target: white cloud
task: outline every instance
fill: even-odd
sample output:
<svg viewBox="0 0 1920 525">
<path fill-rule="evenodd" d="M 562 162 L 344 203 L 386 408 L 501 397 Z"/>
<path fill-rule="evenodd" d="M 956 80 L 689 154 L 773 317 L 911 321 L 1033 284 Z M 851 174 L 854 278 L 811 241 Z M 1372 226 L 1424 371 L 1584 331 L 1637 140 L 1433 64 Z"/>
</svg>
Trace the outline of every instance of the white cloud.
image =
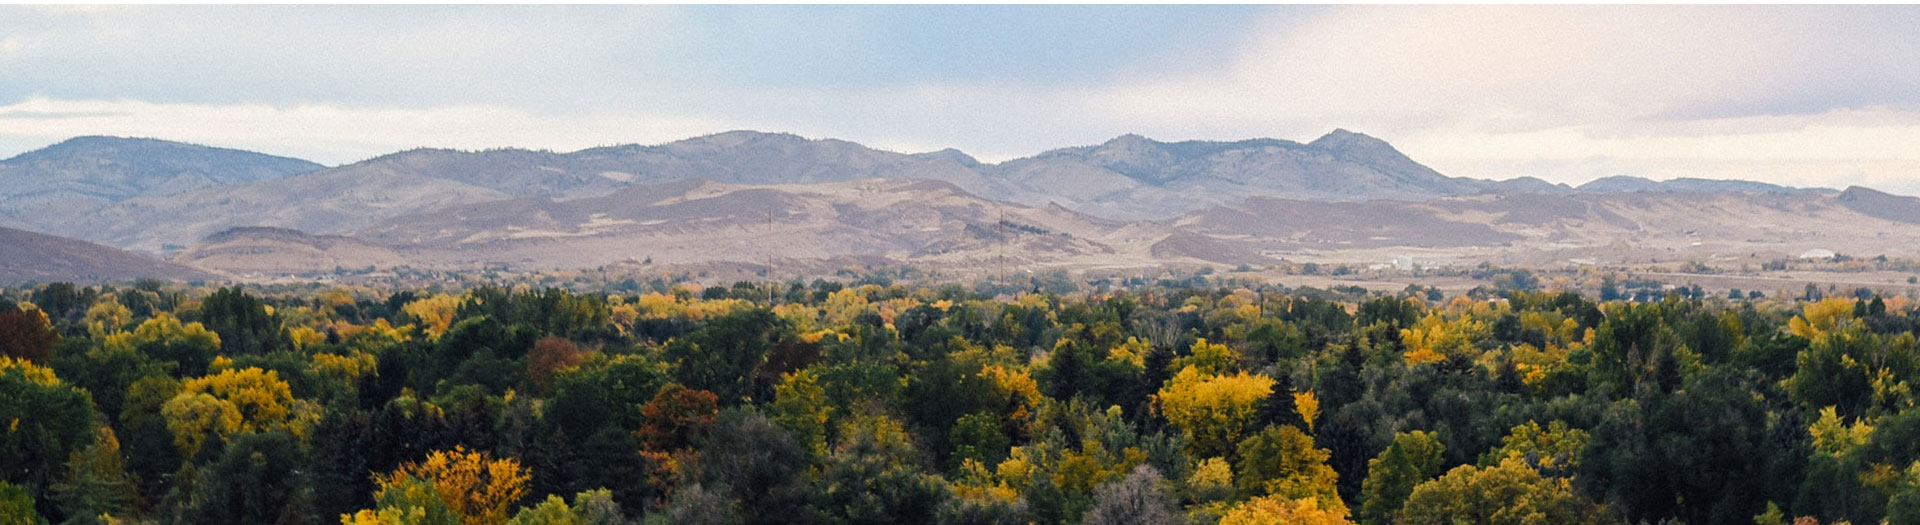
<svg viewBox="0 0 1920 525">
<path fill-rule="evenodd" d="M 1908 44 L 1915 11 L 1781 7 L 1420 7 L 1344 7 L 1306 22 L 1282 21 L 1248 38 L 1232 68 L 1224 71 L 1117 86 L 1087 93 L 1098 111 L 1154 128 L 1180 130 L 1200 121 L 1241 134 L 1307 138 L 1339 126 L 1387 138 L 1413 157 L 1451 175 L 1498 179 L 1529 175 L 1575 183 L 1601 176 L 1748 178 L 1803 185 L 1843 185 L 1849 181 L 1871 181 L 1920 191 L 1920 169 L 1920 90 L 1920 46 Z"/>
<path fill-rule="evenodd" d="M 1192 115 L 1257 122 L 1310 119 L 1360 120 L 1339 125 L 1406 126 L 1467 123 L 1495 129 L 1524 129 L 1657 118 L 1807 96 L 1848 83 L 1873 82 L 1920 87 L 1920 73 L 1887 66 L 1920 62 L 1920 49 L 1886 48 L 1905 34 L 1877 31 L 1872 10 L 1855 10 L 1838 20 L 1815 9 L 1768 7 L 1355 7 L 1331 11 L 1309 22 L 1276 21 L 1292 30 L 1260 31 L 1250 37 L 1230 71 L 1123 86 L 1103 94 L 1104 108 L 1150 120 L 1183 120 Z"/>
</svg>

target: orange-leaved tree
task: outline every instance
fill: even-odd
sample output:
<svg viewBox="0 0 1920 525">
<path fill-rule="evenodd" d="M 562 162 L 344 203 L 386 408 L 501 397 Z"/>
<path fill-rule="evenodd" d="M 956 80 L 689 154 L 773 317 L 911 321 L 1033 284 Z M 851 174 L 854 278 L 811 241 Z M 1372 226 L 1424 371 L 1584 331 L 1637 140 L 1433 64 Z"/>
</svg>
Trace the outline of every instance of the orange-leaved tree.
<svg viewBox="0 0 1920 525">
<path fill-rule="evenodd" d="M 0 314 L 0 355 L 26 360 L 45 365 L 52 356 L 53 350 L 58 342 L 58 334 L 50 324 L 46 315 L 38 310 L 26 310 Z"/>
<path fill-rule="evenodd" d="M 539 392 L 551 395 L 556 372 L 579 365 L 583 354 L 576 345 L 568 339 L 557 337 L 547 337 L 536 341 L 527 356 L 527 372 L 529 378 Z"/>
<path fill-rule="evenodd" d="M 689 389 L 676 383 L 669 383 L 640 409 L 645 423 L 634 433 L 642 440 L 641 456 L 649 463 L 649 479 L 654 486 L 665 491 L 678 484 L 687 469 L 686 461 L 698 457 L 693 445 L 714 425 L 718 408 L 716 394 L 703 390 Z"/>
</svg>

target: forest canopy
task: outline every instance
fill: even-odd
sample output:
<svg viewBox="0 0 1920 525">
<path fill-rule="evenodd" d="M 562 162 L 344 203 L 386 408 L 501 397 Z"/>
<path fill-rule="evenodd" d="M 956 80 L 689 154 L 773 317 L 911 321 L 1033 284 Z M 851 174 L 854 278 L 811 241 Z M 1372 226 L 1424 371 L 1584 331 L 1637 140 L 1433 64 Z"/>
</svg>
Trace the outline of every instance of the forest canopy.
<svg viewBox="0 0 1920 525">
<path fill-rule="evenodd" d="M 1398 293 L 1261 286 L 1150 286 L 1101 291 L 1006 290 L 956 284 L 749 283 L 593 290 L 535 286 L 395 289 L 360 287 L 205 287 L 144 281 L 130 286 L 55 284 L 0 291 L 0 523 L 346 523 L 350 524 L 871 523 L 1920 523 L 1920 415 L 1911 384 L 1920 373 L 1919 312 L 1907 298 L 1871 295 L 1804 301 L 1673 293 L 1657 300 L 1597 300 L 1572 292 L 1519 290 L 1453 297 L 1414 288 Z"/>
</svg>

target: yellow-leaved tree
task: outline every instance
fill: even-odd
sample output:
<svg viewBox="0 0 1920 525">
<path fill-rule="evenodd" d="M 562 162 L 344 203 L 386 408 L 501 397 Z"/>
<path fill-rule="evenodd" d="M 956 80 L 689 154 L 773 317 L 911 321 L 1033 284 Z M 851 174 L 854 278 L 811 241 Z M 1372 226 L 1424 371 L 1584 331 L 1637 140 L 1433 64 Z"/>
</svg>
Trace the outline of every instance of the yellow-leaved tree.
<svg viewBox="0 0 1920 525">
<path fill-rule="evenodd" d="M 1325 508 L 1312 498 L 1290 498 L 1278 495 L 1271 495 L 1252 499 L 1229 510 L 1220 521 L 1220 525 L 1351 525 L 1346 507 Z"/>
<path fill-rule="evenodd" d="M 992 382 L 995 388 L 992 392 L 993 404 L 1004 407 L 1000 416 L 1003 427 L 1017 430 L 1019 438 L 1024 439 L 1039 431 L 1045 424 L 1040 417 L 1045 402 L 1050 400 L 1040 392 L 1038 384 L 1026 370 L 994 365 L 983 367 L 980 374 Z"/>
<path fill-rule="evenodd" d="M 116 300 L 112 294 L 106 294 L 88 309 L 85 315 L 84 320 L 89 332 L 93 337 L 98 338 L 117 332 L 125 327 L 133 317 L 131 310 L 126 307 Z"/>
<path fill-rule="evenodd" d="M 505 523 L 509 517 L 508 509 L 526 495 L 530 474 L 513 458 L 495 459 L 490 453 L 473 451 L 457 446 L 452 450 L 435 451 L 422 462 L 404 464 L 392 472 L 374 476 L 378 486 L 376 500 L 395 501 L 388 492 L 399 491 L 409 496 L 403 500 L 415 503 L 408 508 L 383 507 L 379 512 L 363 511 L 355 515 L 343 516 L 343 522 L 381 521 L 373 518 L 381 514 L 406 515 L 430 515 L 441 503 L 465 524 L 470 525 Z M 432 497 L 420 493 L 429 485 L 439 501 L 430 501 Z"/>
<path fill-rule="evenodd" d="M 1472 358 L 1478 355 L 1477 342 L 1489 336 L 1491 332 L 1487 323 L 1477 320 L 1472 312 L 1456 312 L 1457 318 L 1449 319 L 1440 311 L 1435 311 L 1420 320 L 1413 326 L 1401 330 L 1402 340 L 1406 347 L 1405 358 L 1411 364 L 1438 362 L 1456 355 L 1462 355 Z"/>
<path fill-rule="evenodd" d="M 1160 412 L 1185 434 L 1196 457 L 1228 456 L 1233 454 L 1239 442 L 1256 429 L 1260 403 L 1271 394 L 1275 381 L 1268 377 L 1241 372 L 1230 375 L 1205 375 L 1192 365 L 1181 369 L 1154 398 Z"/>
<path fill-rule="evenodd" d="M 225 438 L 235 434 L 284 430 L 298 437 L 304 437 L 319 417 L 318 410 L 311 403 L 293 398 L 288 383 L 280 379 L 277 372 L 251 367 L 238 370 L 228 369 L 218 373 L 186 381 L 180 392 L 162 406 L 162 412 L 180 450 L 191 458 L 212 438 Z"/>
<path fill-rule="evenodd" d="M 1317 508 L 1335 510 L 1344 516 L 1348 510 L 1336 490 L 1338 475 L 1327 463 L 1331 455 L 1329 450 L 1316 447 L 1313 438 L 1292 425 L 1270 425 L 1264 430 L 1239 443 L 1237 461 L 1235 465 L 1236 485 L 1245 492 L 1277 495 L 1292 499 L 1311 499 L 1316 501 Z"/>
<path fill-rule="evenodd" d="M 1578 468 L 1580 456 L 1590 442 L 1590 435 L 1585 431 L 1571 428 L 1563 421 L 1553 420 L 1544 428 L 1536 421 L 1530 421 L 1512 428 L 1507 436 L 1502 438 L 1502 446 L 1490 453 L 1481 463 L 1486 466 L 1508 458 L 1521 459 L 1548 473 L 1562 472 L 1570 473 Z"/>
<path fill-rule="evenodd" d="M 420 322 L 424 332 L 432 339 L 437 339 L 448 330 L 460 303 L 460 298 L 443 293 L 409 302 L 402 307 L 403 312 L 411 316 Z"/>
<path fill-rule="evenodd" d="M 1211 375 L 1221 374 L 1238 369 L 1241 357 L 1239 353 L 1222 344 L 1211 343 L 1204 338 L 1199 338 L 1190 348 L 1191 355 L 1176 362 L 1174 366 L 1193 366 L 1200 374 Z"/>
<path fill-rule="evenodd" d="M 824 456 L 827 452 L 827 432 L 833 409 L 815 371 L 808 369 L 804 369 L 783 375 L 783 379 L 775 388 L 775 399 L 767 409 L 771 419 L 789 431 L 800 444 L 817 455 Z"/>
<path fill-rule="evenodd" d="M 1467 465 L 1459 466 L 1438 478 L 1417 485 L 1398 515 L 1399 522 L 1408 523 L 1469 523 L 1499 525 L 1563 524 L 1576 525 L 1607 523 L 1612 521 L 1605 507 L 1596 504 L 1576 492 L 1567 478 L 1544 477 L 1520 458 L 1506 458 L 1496 465 L 1484 468 Z"/>
<path fill-rule="evenodd" d="M 1853 318 L 1853 303 L 1844 298 L 1835 297 L 1804 306 L 1802 315 L 1790 319 L 1788 325 L 1789 332 L 1808 339 L 1814 339 L 1834 331 Z"/>
</svg>

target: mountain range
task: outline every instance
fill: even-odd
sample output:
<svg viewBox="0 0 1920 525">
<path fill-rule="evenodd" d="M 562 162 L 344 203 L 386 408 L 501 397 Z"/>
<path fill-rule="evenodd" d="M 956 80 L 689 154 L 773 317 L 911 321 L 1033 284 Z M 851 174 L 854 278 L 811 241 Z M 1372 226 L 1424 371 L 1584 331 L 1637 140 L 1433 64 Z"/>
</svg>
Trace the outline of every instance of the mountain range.
<svg viewBox="0 0 1920 525">
<path fill-rule="evenodd" d="M 318 163 L 245 151 L 149 139 L 90 136 L 79 137 L 0 161 L 0 221 L 45 223 L 65 219 L 71 211 L 93 209 L 137 197 L 156 197 L 182 193 L 198 189 L 274 179 L 324 169 Z"/>
<path fill-rule="evenodd" d="M 1252 264 L 1349 254 L 1379 261 L 1396 257 L 1366 250 L 1427 251 L 1441 259 L 1572 252 L 1595 247 L 1661 245 L 1669 235 L 1741 231 L 1748 248 L 1794 252 L 1796 242 L 1871 249 L 1886 236 L 1920 228 L 1920 200 L 1856 188 L 1841 192 L 1740 181 L 1608 177 L 1575 187 L 1529 178 L 1493 181 L 1443 175 L 1368 135 L 1338 130 L 1307 143 L 1274 139 L 1162 142 L 1135 135 L 996 163 L 983 163 L 955 149 L 906 155 L 833 139 L 813 140 L 787 134 L 735 131 L 651 146 L 611 146 L 566 153 L 512 149 L 469 151 L 418 148 L 335 167 L 271 155 L 145 139 L 82 137 L 0 161 L 0 224 L 170 257 L 184 264 L 217 271 L 266 273 L 399 265 L 455 268 L 502 264 L 525 267 L 589 267 L 631 260 L 671 263 L 834 260 L 846 258 L 954 264 L 1148 265 L 1181 262 Z M 1763 218 L 1817 225 L 1809 239 L 1767 230 Z M 1691 250 L 1708 243 L 1689 240 L 1677 246 Z"/>
</svg>

